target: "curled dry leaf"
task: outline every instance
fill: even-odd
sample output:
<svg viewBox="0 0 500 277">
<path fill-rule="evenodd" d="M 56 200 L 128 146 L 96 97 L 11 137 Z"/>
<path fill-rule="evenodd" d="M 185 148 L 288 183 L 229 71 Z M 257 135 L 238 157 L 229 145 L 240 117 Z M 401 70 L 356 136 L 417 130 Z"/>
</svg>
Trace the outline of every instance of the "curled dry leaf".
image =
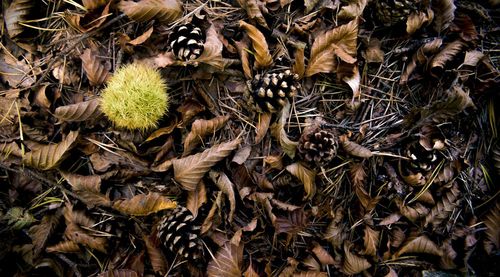
<svg viewBox="0 0 500 277">
<path fill-rule="evenodd" d="M 209 262 L 207 268 L 207 275 L 210 277 L 217 277 L 221 276 L 230 277 L 241 277 L 242 273 L 241 269 L 243 261 L 243 245 L 241 244 L 236 245 L 228 241 L 215 255 L 214 259 Z"/>
<path fill-rule="evenodd" d="M 415 222 L 419 219 L 427 215 L 430 209 L 426 207 L 420 203 L 417 203 L 413 206 L 405 205 L 401 199 L 397 198 L 395 202 L 399 209 L 401 214 L 411 221 Z"/>
<path fill-rule="evenodd" d="M 321 72 L 329 73 L 330 72 L 335 72 L 336 66 L 335 56 L 340 56 L 345 61 L 349 63 L 354 63 L 356 54 L 358 29 L 358 24 L 356 19 L 344 25 L 339 26 L 320 35 L 315 39 L 311 48 L 311 54 L 308 66 L 304 75 L 308 77 Z"/>
<path fill-rule="evenodd" d="M 230 204 L 230 211 L 228 217 L 228 222 L 232 222 L 236 208 L 236 198 L 235 194 L 234 185 L 227 176 L 227 175 L 222 172 L 218 172 L 211 170 L 209 173 L 209 175 L 212 180 L 223 193 L 228 197 Z"/>
<path fill-rule="evenodd" d="M 254 269 L 252 265 L 252 263 L 250 260 L 250 264 L 249 264 L 247 269 L 243 274 L 242 276 L 247 277 L 258 277 L 260 276 Z"/>
<path fill-rule="evenodd" d="M 215 145 L 209 149 L 205 150 L 204 152 L 178 159 L 172 161 L 174 170 L 174 178 L 182 185 L 185 190 L 191 191 L 195 189 L 202 178 L 215 164 L 231 154 L 232 151 L 237 148 L 241 141 L 239 138 L 232 141 Z"/>
<path fill-rule="evenodd" d="M 82 199 L 89 207 L 93 207 L 95 205 L 110 206 L 111 202 L 108 197 L 101 193 L 101 177 L 98 175 L 84 176 L 70 173 L 66 172 L 61 172 L 61 174 L 66 181 L 71 185 L 73 189 Z"/>
<path fill-rule="evenodd" d="M 442 44 L 442 39 L 437 38 L 432 41 L 426 43 L 419 48 L 414 54 L 410 62 L 406 67 L 404 71 L 400 77 L 400 84 L 406 84 L 410 76 L 417 67 L 426 64 L 432 55 L 439 52 L 440 48 Z"/>
<path fill-rule="evenodd" d="M 138 22 L 146 22 L 155 19 L 163 23 L 170 23 L 178 19 L 182 16 L 182 4 L 177 0 L 142 0 L 138 1 L 130 0 L 123 0 L 118 4 L 118 8 L 129 17 L 134 20 Z"/>
<path fill-rule="evenodd" d="M 0 54 L 0 72 L 3 74 L 0 74 L 0 80 L 4 81 L 14 88 L 20 87 L 21 88 L 26 88 L 31 86 L 36 82 L 35 74 L 32 74 L 31 71 L 32 70 L 30 66 L 25 59 L 20 60 L 20 61 L 8 53 L 4 53 L 4 50 Z"/>
<path fill-rule="evenodd" d="M 432 1 L 432 9 L 434 12 L 434 18 L 433 22 L 435 31 L 440 32 L 446 29 L 455 18 L 454 14 L 457 7 L 454 4 L 454 0 L 438 0 L 436 1 Z"/>
<path fill-rule="evenodd" d="M 67 239 L 74 242 L 88 247 L 99 251 L 103 253 L 107 253 L 107 240 L 105 237 L 101 237 L 90 235 L 87 230 L 83 229 L 72 223 L 67 226 L 64 234 Z"/>
<path fill-rule="evenodd" d="M 281 112 L 281 116 L 278 122 L 271 126 L 271 134 L 277 139 L 281 146 L 283 151 L 291 158 L 295 158 L 296 149 L 298 145 L 298 142 L 293 141 L 289 139 L 287 134 L 285 130 L 285 125 L 289 117 L 291 106 L 288 102 L 283 108 Z"/>
<path fill-rule="evenodd" d="M 224 61 L 222 56 L 223 44 L 218 35 L 214 25 L 211 25 L 208 29 L 206 33 L 206 40 L 204 44 L 204 49 L 200 57 L 188 62 L 188 64 L 195 64 L 199 62 L 204 63 L 210 65 L 219 69 L 223 69 L 225 66 Z"/>
<path fill-rule="evenodd" d="M 347 5 L 342 7 L 338 15 L 339 19 L 346 19 L 348 20 L 353 19 L 362 15 L 364 10 L 368 3 L 368 0 L 353 0 Z"/>
<path fill-rule="evenodd" d="M 357 65 L 341 61 L 338 65 L 337 74 L 337 80 L 341 80 L 347 84 L 351 89 L 353 93 L 353 101 L 357 98 L 359 98 L 361 94 L 360 91 L 360 85 L 361 77 L 359 73 L 359 70 Z"/>
<path fill-rule="evenodd" d="M 381 226 L 392 225 L 390 224 L 396 223 L 400 219 L 402 215 L 398 213 L 393 213 L 388 216 L 382 219 L 382 221 L 378 224 Z"/>
<path fill-rule="evenodd" d="M 167 261 L 160 247 L 157 246 L 153 241 L 152 237 L 150 236 L 143 235 L 143 238 L 151 265 L 154 271 L 155 272 L 163 276 L 167 272 L 168 266 Z"/>
<path fill-rule="evenodd" d="M 245 10 L 247 14 L 250 19 L 254 19 L 258 24 L 266 28 L 268 28 L 268 26 L 262 12 L 263 10 L 266 14 L 268 12 L 267 11 L 265 7 L 265 3 L 262 2 L 264 1 L 258 0 L 238 0 L 238 2 L 243 9 L 245 9 Z"/>
<path fill-rule="evenodd" d="M 270 66 L 273 62 L 271 54 L 270 54 L 268 45 L 266 40 L 263 34 L 254 26 L 243 21 L 239 22 L 241 28 L 245 29 L 246 33 L 247 33 L 252 43 L 252 46 L 254 50 L 255 60 L 255 66 L 257 69 L 262 68 L 266 68 Z"/>
<path fill-rule="evenodd" d="M 315 195 L 316 191 L 316 186 L 315 181 L 316 173 L 315 171 L 308 168 L 302 164 L 300 163 L 294 163 L 288 166 L 287 165 L 286 170 L 296 177 L 302 182 L 304 186 L 304 190 L 306 194 L 304 197 L 306 199 L 310 199 Z"/>
<path fill-rule="evenodd" d="M 321 245 L 316 243 L 312 251 L 316 257 L 322 265 L 336 265 L 337 263 L 334 259 Z"/>
<path fill-rule="evenodd" d="M 46 214 L 42 219 L 38 225 L 34 225 L 30 228 L 28 232 L 32 240 L 33 246 L 33 254 L 36 258 L 44 248 L 47 242 L 47 241 L 54 231 L 59 223 L 60 222 L 61 214 L 59 211 L 54 214 Z"/>
<path fill-rule="evenodd" d="M 365 270 L 366 270 L 371 267 L 371 265 L 366 259 L 356 255 L 350 252 L 350 243 L 346 242 L 345 244 L 344 242 L 344 254 L 345 252 L 344 261 L 342 268 L 343 272 L 346 274 L 352 275 L 360 273 Z"/>
<path fill-rule="evenodd" d="M 117 210 L 125 214 L 137 216 L 145 216 L 162 210 L 169 209 L 173 209 L 177 207 L 177 203 L 162 195 L 155 192 L 151 192 L 147 194 L 141 194 L 137 195 L 130 199 L 119 200 L 115 200 L 112 207 Z"/>
<path fill-rule="evenodd" d="M 417 31 L 424 26 L 425 26 L 431 23 L 433 19 L 434 15 L 434 12 L 430 9 L 425 10 L 427 11 L 418 11 L 411 14 L 410 15 L 407 20 L 406 25 L 406 32 L 410 35 L 414 34 Z"/>
<path fill-rule="evenodd" d="M 27 20 L 27 16 L 31 13 L 31 11 L 34 7 L 34 2 L 30 0 L 14 0 L 4 12 L 4 19 L 9 37 L 12 39 L 14 38 L 23 32 L 24 28 L 20 23 L 21 23 Z"/>
<path fill-rule="evenodd" d="M 436 76 L 440 76 L 444 70 L 445 64 L 450 61 L 458 54 L 461 52 L 463 47 L 465 47 L 465 43 L 461 40 L 456 40 L 446 45 L 439 53 L 434 56 L 430 63 L 430 70 L 432 75 Z"/>
<path fill-rule="evenodd" d="M 184 149 L 183 156 L 188 154 L 200 143 L 202 138 L 215 132 L 224 127 L 229 120 L 230 116 L 226 115 L 227 116 L 219 116 L 209 120 L 199 119 L 193 122 L 190 133 L 186 137 L 184 143 Z"/>
<path fill-rule="evenodd" d="M 100 99 L 96 98 L 91 100 L 69 105 L 63 106 L 56 108 L 55 113 L 55 117 L 62 121 L 71 122 L 79 122 L 88 120 L 98 118 L 102 113 L 99 107 L 100 103 Z"/>
<path fill-rule="evenodd" d="M 403 247 L 400 248 L 393 256 L 398 257 L 403 254 L 410 253 L 418 253 L 429 254 L 439 256 L 443 254 L 442 250 L 431 240 L 425 235 L 420 235 L 422 236 L 408 238 Z"/>
<path fill-rule="evenodd" d="M 272 116 L 272 114 L 268 112 L 264 112 L 266 113 L 259 113 L 258 116 L 258 121 L 256 126 L 254 142 L 255 144 L 259 144 L 264 138 L 266 135 L 269 128 Z"/>
<path fill-rule="evenodd" d="M 142 276 L 137 272 L 133 270 L 129 269 L 113 269 L 115 270 L 111 270 L 105 271 L 99 274 L 98 277 L 138 277 Z"/>
<path fill-rule="evenodd" d="M 71 131 L 60 143 L 48 145 L 37 145 L 32 147 L 32 151 L 27 153 L 23 157 L 23 162 L 27 165 L 35 167 L 42 170 L 48 170 L 57 167 L 64 159 L 67 155 L 69 150 L 74 146 L 78 137 L 78 131 Z"/>
<path fill-rule="evenodd" d="M 293 235 L 297 234 L 302 231 L 307 227 L 308 220 L 306 215 L 303 209 L 298 209 L 288 213 L 287 217 L 277 217 L 274 224 L 277 234 L 283 233 L 287 233 L 287 235 Z"/>
<path fill-rule="evenodd" d="M 154 27 L 152 26 L 142 34 L 134 39 L 127 42 L 128 44 L 133 45 L 135 46 L 140 45 L 150 38 L 154 30 Z"/>
<path fill-rule="evenodd" d="M 483 59 L 485 55 L 480 51 L 476 50 L 471 50 L 473 51 L 468 51 L 466 52 L 463 64 L 466 65 L 474 67 Z"/>
<path fill-rule="evenodd" d="M 98 59 L 97 53 L 89 48 L 87 48 L 80 57 L 82 61 L 82 65 L 85 72 L 89 80 L 91 85 L 94 86 L 100 85 L 106 82 L 110 76 L 110 72 L 111 64 L 108 62 L 103 62 L 99 57 Z"/>
<path fill-rule="evenodd" d="M 335 249 L 339 249 L 343 242 L 347 237 L 347 232 L 346 232 L 344 224 L 342 222 L 344 215 L 344 211 L 340 208 L 338 208 L 334 210 L 334 216 L 332 220 L 325 231 L 324 238 L 330 242 Z"/>
<path fill-rule="evenodd" d="M 484 223 L 487 228 L 485 232 L 486 236 L 484 243 L 484 247 L 487 253 L 492 253 L 496 248 L 496 250 L 500 249 L 500 201 L 497 201 L 496 205 L 492 208 L 485 218 Z"/>
<path fill-rule="evenodd" d="M 92 10 L 106 5 L 109 1 L 110 0 L 82 0 L 84 7 L 90 10 Z"/>
<path fill-rule="evenodd" d="M 269 155 L 271 156 L 266 156 L 264 159 L 264 161 L 270 168 L 275 169 L 281 170 L 283 167 L 283 165 L 282 156 L 278 155 Z"/>
<path fill-rule="evenodd" d="M 95 221 L 87 216 L 84 211 L 75 211 L 72 206 L 71 206 L 67 204 L 63 209 L 63 213 L 65 220 L 66 225 L 75 224 L 78 226 L 88 227 L 92 227 L 95 223 Z"/>
<path fill-rule="evenodd" d="M 380 235 L 380 231 L 377 231 L 373 229 L 367 225 L 364 230 L 364 235 L 363 239 L 364 245 L 365 250 L 364 248 L 363 254 L 368 255 L 375 257 L 377 255 L 377 251 L 379 243 Z"/>
<path fill-rule="evenodd" d="M 326 277 L 329 275 L 325 272 L 321 272 L 313 270 L 311 271 L 305 271 L 293 273 L 292 277 Z"/>
<path fill-rule="evenodd" d="M 201 180 L 194 191 L 188 191 L 187 198 L 186 208 L 190 210 L 194 218 L 195 217 L 196 219 L 198 212 L 199 208 L 205 203 L 207 202 L 207 197 L 206 188 L 204 182 Z"/>
<path fill-rule="evenodd" d="M 345 135 L 341 136 L 340 137 L 340 141 L 343 148 L 346 152 L 347 153 L 353 156 L 359 157 L 362 158 L 369 158 L 373 155 L 371 151 L 365 147 L 362 146 L 354 142 L 350 141 L 349 140 Z"/>
<path fill-rule="evenodd" d="M 249 39 L 245 36 L 241 41 L 237 41 L 235 42 L 240 58 L 242 65 L 243 72 L 246 78 L 248 79 L 252 79 L 253 77 L 252 69 L 250 63 L 249 51 L 248 51 L 250 43 Z"/>
<path fill-rule="evenodd" d="M 48 253 L 52 253 L 56 252 L 61 253 L 72 253 L 81 251 L 79 246 L 76 242 L 72 241 L 63 241 L 57 244 L 46 248 L 46 250 Z"/>
<path fill-rule="evenodd" d="M 426 216 L 424 226 L 432 224 L 435 229 L 438 226 L 444 221 L 449 218 L 451 214 L 458 204 L 458 198 L 460 195 L 460 191 L 457 185 L 455 183 L 448 192 L 445 193 L 441 199 L 430 211 Z"/>
<path fill-rule="evenodd" d="M 305 50 L 305 44 L 301 44 L 296 47 L 294 57 L 293 71 L 294 73 L 299 75 L 299 78 L 302 78 L 304 76 L 306 68 L 305 67 L 305 58 L 304 54 Z"/>
</svg>

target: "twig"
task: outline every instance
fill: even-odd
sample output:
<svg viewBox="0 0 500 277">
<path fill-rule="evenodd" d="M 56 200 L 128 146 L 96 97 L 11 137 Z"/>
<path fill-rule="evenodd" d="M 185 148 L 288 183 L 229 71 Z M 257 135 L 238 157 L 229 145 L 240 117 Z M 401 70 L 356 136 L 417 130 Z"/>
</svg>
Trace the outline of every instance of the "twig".
<svg viewBox="0 0 500 277">
<path fill-rule="evenodd" d="M 73 271 L 77 277 L 82 277 L 82 275 L 80 271 L 78 269 L 78 265 L 70 260 L 70 259 L 65 256 L 66 255 L 60 254 L 56 254 L 58 258 L 65 262 L 66 264 L 70 266 L 70 267 Z"/>
</svg>

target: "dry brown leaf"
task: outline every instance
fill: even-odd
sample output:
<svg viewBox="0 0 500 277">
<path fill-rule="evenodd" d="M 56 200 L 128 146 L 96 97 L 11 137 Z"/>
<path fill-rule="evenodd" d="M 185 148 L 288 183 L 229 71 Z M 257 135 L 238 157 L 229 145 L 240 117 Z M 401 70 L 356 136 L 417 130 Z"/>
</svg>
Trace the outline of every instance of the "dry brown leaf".
<svg viewBox="0 0 500 277">
<path fill-rule="evenodd" d="M 100 99 L 96 98 L 91 100 L 69 105 L 57 107 L 54 113 L 55 117 L 62 121 L 71 122 L 79 122 L 94 119 L 99 117 L 102 113 L 100 109 Z"/>
<path fill-rule="evenodd" d="M 214 133 L 226 125 L 230 117 L 229 114 L 225 116 L 220 116 L 207 120 L 203 119 L 199 119 L 193 122 L 190 133 L 186 137 L 184 143 L 184 149 L 183 156 L 185 156 L 191 152 L 202 140 L 202 138 L 206 136 Z"/>
<path fill-rule="evenodd" d="M 471 50 L 473 51 L 468 51 L 466 52 L 463 64 L 466 65 L 474 67 L 483 59 L 485 55 L 481 51 L 475 50 Z"/>
<path fill-rule="evenodd" d="M 220 190 L 217 194 L 216 198 L 213 202 L 212 206 L 201 227 L 201 231 L 200 232 L 202 235 L 206 233 L 216 224 L 217 214 L 216 214 L 220 207 L 222 206 L 223 194 Z"/>
<path fill-rule="evenodd" d="M 234 213 L 236 209 L 236 198 L 234 189 L 234 185 L 227 176 L 227 175 L 222 172 L 218 172 L 211 170 L 209 173 L 209 175 L 212 180 L 223 193 L 228 197 L 230 204 L 230 211 L 228 217 L 228 221 L 231 222 L 233 221 Z"/>
<path fill-rule="evenodd" d="M 107 239 L 104 237 L 100 237 L 91 235 L 85 230 L 72 223 L 67 226 L 64 234 L 67 239 L 74 242 L 88 247 L 99 251 L 103 253 L 107 253 Z"/>
<path fill-rule="evenodd" d="M 73 210 L 73 206 L 67 204 L 63 209 L 63 213 L 65 220 L 66 225 L 75 224 L 78 226 L 81 226 L 91 228 L 95 223 L 95 221 L 91 218 L 86 215 L 84 211 Z"/>
<path fill-rule="evenodd" d="M 264 113 L 258 113 L 258 121 L 256 126 L 254 142 L 255 144 L 259 144 L 266 135 L 269 128 L 272 116 L 272 114 L 268 112 Z"/>
<path fill-rule="evenodd" d="M 246 162 L 250 155 L 252 151 L 252 147 L 249 145 L 247 145 L 242 147 L 236 152 L 231 161 L 233 163 L 235 163 L 239 165 L 243 165 Z"/>
<path fill-rule="evenodd" d="M 283 159 L 281 155 L 269 155 L 271 156 L 267 156 L 264 158 L 264 162 L 269 165 L 270 168 L 279 170 L 283 169 Z"/>
<path fill-rule="evenodd" d="M 403 243 L 406 239 L 406 236 L 404 231 L 400 228 L 396 226 L 394 229 L 393 227 L 390 233 L 390 246 L 394 248 L 399 248 Z"/>
<path fill-rule="evenodd" d="M 351 0 L 349 4 L 347 5 L 342 7 L 338 15 L 339 19 L 349 20 L 353 19 L 362 15 L 364 10 L 368 3 L 368 0 Z"/>
<path fill-rule="evenodd" d="M 182 104 L 177 110 L 181 115 L 181 118 L 178 127 L 183 127 L 187 126 L 194 117 L 198 114 L 202 112 L 206 109 L 205 105 L 202 104 L 196 100 L 192 99 L 186 99 Z"/>
<path fill-rule="evenodd" d="M 302 231 L 306 228 L 308 223 L 308 219 L 303 209 L 300 209 L 289 212 L 286 217 L 281 216 L 277 217 L 274 224 L 275 228 L 277 234 L 284 233 L 288 235 L 295 235 Z"/>
<path fill-rule="evenodd" d="M 268 28 L 268 26 L 264 17 L 262 11 L 267 12 L 264 5 L 266 5 L 259 0 L 238 0 L 238 2 L 243 9 L 245 9 L 247 14 L 250 19 L 254 19 L 258 24 L 266 28 Z"/>
<path fill-rule="evenodd" d="M 371 38 L 365 51 L 365 58 L 368 63 L 382 63 L 384 60 L 384 53 L 382 49 L 381 51 L 381 43 L 379 39 L 375 38 Z"/>
<path fill-rule="evenodd" d="M 68 85 L 76 85 L 80 80 L 80 74 L 77 74 L 78 70 L 75 70 L 75 68 L 71 62 L 70 63 L 62 62 L 56 62 L 56 63 L 53 67 L 52 72 L 51 72 L 55 79 L 59 80 L 60 85 L 61 84 Z"/>
<path fill-rule="evenodd" d="M 26 165 L 35 167 L 42 170 L 48 170 L 57 167 L 64 159 L 67 155 L 69 150 L 74 146 L 76 141 L 78 137 L 78 131 L 71 131 L 60 143 L 47 145 L 37 145 L 32 147 L 31 152 L 26 153 L 23 157 L 23 161 Z"/>
<path fill-rule="evenodd" d="M 239 24 L 241 28 L 245 29 L 252 43 L 252 46 L 254 50 L 255 64 L 255 68 L 260 69 L 266 68 L 270 66 L 273 62 L 272 56 L 271 56 L 267 42 L 264 36 L 256 27 L 245 22 L 240 19 Z"/>
<path fill-rule="evenodd" d="M 109 1 L 110 0 L 82 0 L 84 7 L 90 10 L 92 10 L 106 5 Z"/>
<path fill-rule="evenodd" d="M 219 37 L 219 36 L 214 25 L 211 25 L 206 32 L 206 40 L 204 44 L 204 49 L 200 57 L 191 61 L 187 62 L 187 64 L 195 64 L 199 62 L 207 64 L 222 70 L 225 66 L 225 64 L 222 56 L 223 44 Z"/>
<path fill-rule="evenodd" d="M 87 77 L 89 81 L 92 86 L 97 86 L 102 84 L 106 82 L 109 78 L 111 76 L 109 71 L 111 68 L 111 63 L 102 61 L 98 56 L 97 52 L 93 51 L 89 48 L 87 48 L 80 57 L 82 61 L 82 65 Z"/>
<path fill-rule="evenodd" d="M 342 266 L 342 269 L 345 274 L 351 275 L 360 273 L 365 270 L 366 270 L 371 267 L 371 265 L 366 259 L 356 255 L 350 252 L 350 243 L 346 242 L 345 244 L 344 242 L 344 251 L 345 255 L 344 258 L 344 262 Z"/>
<path fill-rule="evenodd" d="M 358 67 L 356 64 L 352 64 L 341 61 L 338 65 L 337 72 L 337 79 L 341 80 L 347 84 L 351 89 L 353 93 L 353 101 L 357 98 L 359 98 L 361 94 L 360 91 L 360 86 L 361 76 L 360 76 Z"/>
<path fill-rule="evenodd" d="M 176 58 L 173 52 L 171 51 L 166 51 L 166 52 L 158 54 L 152 57 L 138 60 L 137 63 L 143 64 L 147 66 L 155 69 L 160 68 L 162 68 L 176 64 Z"/>
<path fill-rule="evenodd" d="M 154 244 L 152 237 L 144 235 L 143 234 L 143 238 L 151 265 L 155 273 L 159 274 L 163 276 L 164 276 L 168 269 L 168 266 L 167 261 L 162 251 L 161 252 L 161 248 Z"/>
<path fill-rule="evenodd" d="M 329 275 L 325 272 L 313 271 L 304 271 L 306 272 L 293 273 L 292 277 L 326 277 Z"/>
<path fill-rule="evenodd" d="M 290 114 L 291 104 L 287 103 L 282 109 L 280 118 L 277 123 L 276 123 L 271 126 L 271 134 L 277 139 L 280 144 L 283 151 L 285 153 L 291 158 L 295 158 L 296 149 L 298 145 L 298 142 L 293 141 L 289 139 L 287 134 L 285 130 L 285 125 L 288 119 Z"/>
<path fill-rule="evenodd" d="M 439 256 L 443 254 L 442 250 L 432 241 L 425 235 L 420 235 L 422 236 L 408 238 L 403 247 L 398 250 L 394 255 L 394 257 L 398 257 L 403 254 L 410 253 L 418 253 L 429 254 Z"/>
<path fill-rule="evenodd" d="M 319 244 L 317 242 L 312 250 L 312 251 L 316 257 L 322 265 L 335 265 L 337 264 L 333 257 Z"/>
<path fill-rule="evenodd" d="M 346 152 L 347 153 L 353 156 L 359 157 L 362 158 L 369 158 L 373 155 L 371 151 L 369 149 L 349 140 L 345 135 L 341 136 L 340 137 L 340 141 L 343 148 Z"/>
<path fill-rule="evenodd" d="M 60 253 L 69 253 L 80 252 L 80 248 L 78 244 L 76 242 L 70 241 L 63 241 L 57 244 L 46 248 L 46 251 L 49 253 L 57 252 Z"/>
<path fill-rule="evenodd" d="M 306 45 L 302 44 L 295 48 L 294 58 L 293 71 L 296 74 L 298 74 L 300 79 L 304 76 L 306 68 L 305 67 L 305 58 L 304 54 L 305 50 L 305 46 Z"/>
<path fill-rule="evenodd" d="M 247 79 L 252 79 L 253 77 L 252 69 L 250 63 L 249 51 L 246 51 L 249 49 L 250 43 L 248 37 L 244 37 L 241 41 L 236 41 L 235 44 L 239 53 L 243 71 L 244 74 Z"/>
<path fill-rule="evenodd" d="M 205 185 L 202 179 L 197 186 L 195 190 L 191 191 L 188 191 L 187 198 L 186 208 L 191 211 L 192 214 L 194 218 L 196 218 L 198 213 L 199 208 L 205 203 L 207 202 L 207 195 Z"/>
<path fill-rule="evenodd" d="M 215 164 L 231 154 L 232 151 L 236 149 L 241 142 L 239 138 L 232 141 L 215 145 L 201 153 L 196 154 L 172 161 L 174 170 L 174 177 L 182 186 L 186 190 L 191 191 L 195 189 L 202 178 L 211 168 Z"/>
<path fill-rule="evenodd" d="M 350 168 L 349 172 L 350 174 L 351 180 L 354 186 L 364 186 L 366 179 L 367 176 L 364 168 L 362 163 L 353 163 Z"/>
<path fill-rule="evenodd" d="M 430 70 L 432 75 L 437 77 L 442 75 L 445 66 L 447 62 L 451 61 L 458 54 L 462 52 L 462 48 L 465 47 L 465 43 L 461 40 L 456 40 L 451 42 L 444 47 L 441 51 L 434 56 L 430 63 Z"/>
<path fill-rule="evenodd" d="M 294 163 L 288 166 L 287 165 L 286 170 L 296 177 L 302 182 L 304 186 L 304 190 L 306 194 L 303 199 L 312 199 L 316 192 L 316 186 L 315 181 L 316 173 L 315 171 L 308 168 L 300 163 Z"/>
<path fill-rule="evenodd" d="M 458 204 L 458 198 L 460 195 L 460 190 L 456 184 L 451 187 L 451 189 L 445 193 L 441 199 L 430 211 L 425 218 L 424 226 L 430 225 L 431 223 L 434 229 L 438 226 L 444 221 L 448 219 Z"/>
<path fill-rule="evenodd" d="M 98 277 L 138 277 L 142 276 L 137 272 L 133 270 L 129 269 L 113 269 L 115 270 L 111 270 L 105 271 L 99 274 Z"/>
<path fill-rule="evenodd" d="M 407 20 L 406 25 L 406 32 L 410 35 L 414 34 L 414 33 L 422 27 L 431 23 L 433 19 L 434 15 L 434 12 L 430 9 L 425 10 L 427 11 L 418 11 L 411 14 L 410 15 Z"/>
<path fill-rule="evenodd" d="M 102 25 L 110 15 L 109 10 L 112 2 L 108 2 L 106 6 L 102 10 L 100 16 L 95 13 L 91 12 L 84 14 L 72 13 L 68 12 L 63 14 L 65 21 L 69 23 L 71 27 L 76 29 L 83 33 L 91 31 L 96 29 Z"/>
<path fill-rule="evenodd" d="M 243 244 L 235 245 L 229 241 L 217 252 L 213 260 L 208 263 L 207 270 L 207 275 L 210 277 L 218 277 L 222 276 L 227 277 L 241 277 L 242 273 L 241 269 L 243 261 Z"/>
<path fill-rule="evenodd" d="M 61 212 L 57 212 L 54 214 L 46 214 L 42 219 L 38 225 L 34 225 L 30 228 L 28 232 L 32 240 L 33 246 L 33 254 L 36 258 L 44 248 L 49 238 L 52 234 L 59 223 L 61 216 Z"/>
<path fill-rule="evenodd" d="M 254 269 L 252 265 L 252 261 L 250 259 L 250 264 L 249 264 L 247 269 L 243 274 L 242 276 L 247 277 L 258 277 L 260 276 Z"/>
<path fill-rule="evenodd" d="M 167 209 L 173 209 L 177 207 L 177 203 L 162 195 L 155 192 L 151 192 L 147 194 L 141 194 L 137 195 L 130 199 L 125 199 L 115 200 L 112 207 L 117 210 L 125 214 L 137 216 L 144 216 L 161 211 Z"/>
<path fill-rule="evenodd" d="M 110 206 L 111 202 L 108 197 L 101 193 L 101 177 L 98 175 L 83 176 L 66 172 L 61 172 L 61 174 L 72 187 L 75 193 L 77 193 L 87 205 L 91 208 L 95 205 Z"/>
<path fill-rule="evenodd" d="M 441 32 L 447 28 L 454 19 L 454 15 L 456 8 L 454 4 L 454 0 L 436 0 L 432 2 L 432 9 L 434 12 L 434 21 L 433 19 L 434 27 L 435 32 Z"/>
<path fill-rule="evenodd" d="M 344 225 L 342 222 L 344 218 L 344 213 L 341 207 L 336 209 L 332 210 L 333 216 L 332 220 L 325 231 L 324 238 L 330 242 L 335 249 L 339 249 L 343 242 L 347 237 L 347 233 Z"/>
<path fill-rule="evenodd" d="M 415 222 L 419 219 L 427 215 L 429 211 L 429 209 L 420 203 L 417 203 L 413 206 L 405 205 L 401 199 L 397 198 L 395 202 L 399 209 L 401 214 L 411 221 Z"/>
<path fill-rule="evenodd" d="M 496 205 L 494 206 L 486 216 L 484 221 L 483 221 L 487 229 L 485 230 L 486 238 L 484 242 L 484 247 L 487 253 L 490 254 L 496 249 L 496 250 L 500 249 L 500 201 L 497 201 Z"/>
<path fill-rule="evenodd" d="M 9 37 L 12 39 L 14 38 L 23 32 L 24 28 L 20 23 L 22 23 L 28 19 L 27 17 L 31 12 L 34 7 L 34 2 L 30 0 L 13 0 L 10 5 L 4 12 L 4 19 Z"/>
<path fill-rule="evenodd" d="M 3 74 L 0 74 L 0 80 L 9 84 L 13 89 L 18 87 L 22 88 L 26 88 L 31 86 L 35 83 L 36 79 L 35 74 L 31 73 L 32 69 L 25 59 L 20 60 L 20 61 L 8 53 L 7 54 L 3 50 L 0 54 L 0 72 Z"/>
<path fill-rule="evenodd" d="M 129 17 L 135 21 L 140 22 L 146 22 L 155 19 L 163 23 L 170 23 L 178 19 L 182 16 L 182 4 L 177 0 L 142 0 L 138 1 L 130 0 L 123 0 L 118 4 L 118 8 Z"/>
<path fill-rule="evenodd" d="M 406 67 L 400 77 L 400 84 L 406 84 L 410 76 L 417 67 L 426 64 L 432 55 L 433 55 L 439 51 L 442 44 L 442 39 L 438 38 L 426 43 L 419 48 L 414 54 L 410 62 Z"/>
<path fill-rule="evenodd" d="M 149 29 L 139 36 L 132 40 L 128 42 L 127 43 L 135 46 L 140 45 L 150 38 L 154 30 L 154 28 L 152 25 Z"/>
<path fill-rule="evenodd" d="M 336 66 L 335 56 L 337 55 L 347 62 L 353 63 L 355 60 L 357 47 L 358 24 L 356 19 L 344 25 L 339 26 L 320 35 L 315 39 L 311 48 L 311 54 L 308 66 L 304 75 L 308 77 L 321 72 L 335 72 Z"/>
<path fill-rule="evenodd" d="M 452 242 L 451 238 L 447 238 L 442 244 L 440 248 L 443 252 L 443 256 L 441 256 L 440 263 L 440 267 L 447 270 L 455 269 L 456 265 L 453 260 L 457 257 L 457 252 L 453 249 Z"/>
<path fill-rule="evenodd" d="M 380 235 L 380 231 L 377 231 L 371 228 L 370 226 L 366 225 L 364 231 L 364 238 L 363 236 L 364 245 L 365 249 L 363 250 L 363 254 L 368 255 L 375 257 L 376 257 L 379 244 Z"/>
</svg>

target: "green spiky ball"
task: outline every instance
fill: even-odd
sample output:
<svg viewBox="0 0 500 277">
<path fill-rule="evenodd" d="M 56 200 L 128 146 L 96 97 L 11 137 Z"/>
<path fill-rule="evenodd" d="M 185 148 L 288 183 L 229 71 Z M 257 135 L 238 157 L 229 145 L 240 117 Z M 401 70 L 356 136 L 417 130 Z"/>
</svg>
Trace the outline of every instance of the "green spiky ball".
<svg viewBox="0 0 500 277">
<path fill-rule="evenodd" d="M 118 127 L 129 129 L 138 129 L 145 130 L 157 126 L 158 122 L 167 111 L 169 98 L 167 92 L 167 85 L 157 70 L 148 67 L 144 65 L 133 63 L 120 68 L 111 78 L 102 93 L 101 104 L 101 108 L 104 114 Z"/>
</svg>

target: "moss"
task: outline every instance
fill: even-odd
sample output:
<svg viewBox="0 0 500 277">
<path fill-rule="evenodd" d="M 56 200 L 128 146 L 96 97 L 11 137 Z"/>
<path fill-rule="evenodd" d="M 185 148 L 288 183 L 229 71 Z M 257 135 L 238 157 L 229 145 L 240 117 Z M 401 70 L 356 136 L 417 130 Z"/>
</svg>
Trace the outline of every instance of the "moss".
<svg viewBox="0 0 500 277">
<path fill-rule="evenodd" d="M 157 126 L 158 122 L 168 109 L 169 98 L 167 92 L 167 87 L 165 82 L 158 71 L 143 65 L 133 63 L 125 66 L 116 71 L 109 81 L 102 93 L 101 108 L 105 115 L 118 127 L 128 129 L 138 129 L 145 130 Z"/>
</svg>

